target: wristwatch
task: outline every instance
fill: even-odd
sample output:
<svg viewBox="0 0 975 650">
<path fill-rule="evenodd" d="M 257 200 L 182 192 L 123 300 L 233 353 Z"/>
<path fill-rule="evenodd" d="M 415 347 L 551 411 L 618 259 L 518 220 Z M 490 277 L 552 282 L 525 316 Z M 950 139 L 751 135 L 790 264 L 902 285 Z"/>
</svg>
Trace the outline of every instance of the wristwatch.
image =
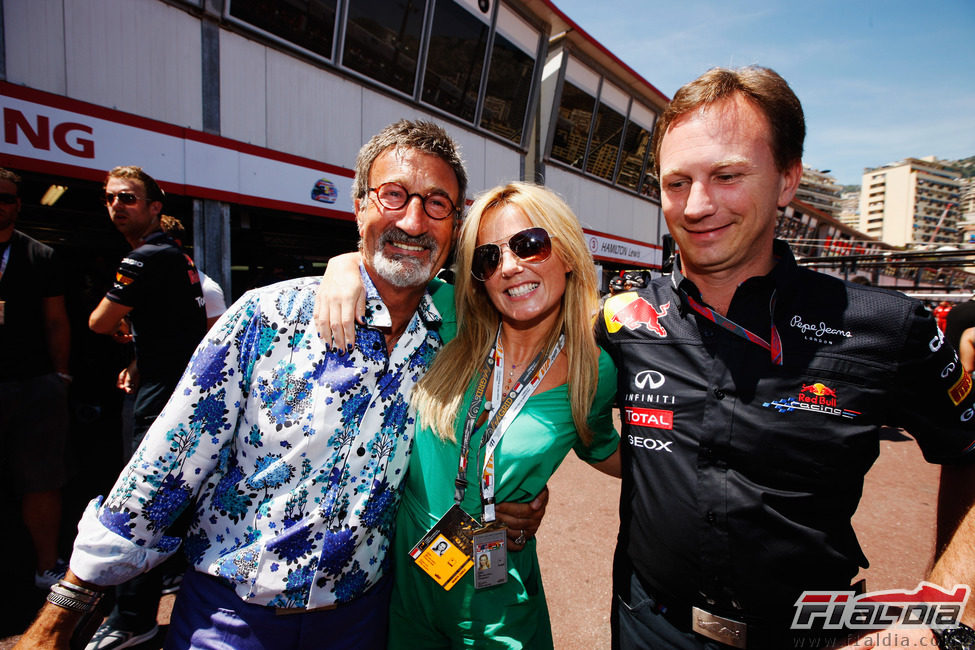
<svg viewBox="0 0 975 650">
<path fill-rule="evenodd" d="M 935 633 L 938 639 L 938 647 L 942 650 L 975 650 L 975 630 L 959 622 L 956 626 Z"/>
</svg>

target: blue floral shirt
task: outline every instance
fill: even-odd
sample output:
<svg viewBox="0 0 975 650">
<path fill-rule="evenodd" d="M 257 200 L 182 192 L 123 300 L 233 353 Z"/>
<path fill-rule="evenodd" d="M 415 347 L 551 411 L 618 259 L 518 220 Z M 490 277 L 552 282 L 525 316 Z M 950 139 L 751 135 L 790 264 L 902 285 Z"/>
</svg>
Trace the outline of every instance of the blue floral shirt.
<svg viewBox="0 0 975 650">
<path fill-rule="evenodd" d="M 116 584 L 156 564 L 177 549 L 181 540 L 164 534 L 185 508 L 192 508 L 192 523 L 183 541 L 186 555 L 197 570 L 225 579 L 246 602 L 278 607 L 311 608 L 351 601 L 375 583 L 388 568 L 386 557 L 412 444 L 413 418 L 406 399 L 441 347 L 440 316 L 428 293 L 390 355 L 379 326 L 390 324 L 388 312 L 364 271 L 367 294 L 366 327 L 358 327 L 353 352 L 326 351 L 311 320 L 318 278 L 294 280 L 247 292 L 217 323 L 195 353 L 175 393 L 103 503 L 94 501 L 83 519 L 70 566 L 81 578 L 99 584 Z"/>
</svg>

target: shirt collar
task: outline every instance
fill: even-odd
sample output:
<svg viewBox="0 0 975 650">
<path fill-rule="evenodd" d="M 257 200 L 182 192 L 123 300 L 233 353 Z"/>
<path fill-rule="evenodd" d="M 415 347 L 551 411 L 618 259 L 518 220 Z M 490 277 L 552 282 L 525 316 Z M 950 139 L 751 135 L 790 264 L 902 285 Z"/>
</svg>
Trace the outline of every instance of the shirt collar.
<svg viewBox="0 0 975 650">
<path fill-rule="evenodd" d="M 798 271 L 798 266 L 790 247 L 785 241 L 776 238 L 773 242 L 773 254 L 776 263 L 772 270 L 765 276 L 756 276 L 758 283 L 770 285 L 770 293 L 772 286 L 781 293 L 791 286 Z M 679 300 L 681 316 L 683 316 L 688 307 L 685 303 L 681 290 L 697 300 L 703 302 L 699 290 L 693 282 L 682 273 L 680 256 L 678 252 L 671 277 L 671 285 Z M 750 278 L 741 284 L 750 283 L 754 278 Z"/>
<path fill-rule="evenodd" d="M 367 325 L 377 328 L 384 327 L 388 328 L 392 327 L 390 312 L 384 303 L 378 290 L 362 263 L 360 261 L 359 269 L 366 295 L 366 304 L 364 321 Z M 427 329 L 439 329 L 442 319 L 432 300 L 428 289 L 423 295 L 417 309 L 417 313 Z"/>
<path fill-rule="evenodd" d="M 142 240 L 142 244 L 156 243 L 160 240 L 167 240 L 171 241 L 175 244 L 175 240 L 162 230 L 161 229 L 157 229 L 146 235 Z"/>
</svg>

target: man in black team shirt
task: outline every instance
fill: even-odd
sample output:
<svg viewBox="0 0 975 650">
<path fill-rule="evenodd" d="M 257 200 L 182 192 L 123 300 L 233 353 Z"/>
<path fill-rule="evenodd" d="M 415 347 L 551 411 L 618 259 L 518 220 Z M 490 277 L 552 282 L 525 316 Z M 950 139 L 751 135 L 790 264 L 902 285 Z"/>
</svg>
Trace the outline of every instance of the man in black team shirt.
<svg viewBox="0 0 975 650">
<path fill-rule="evenodd" d="M 135 390 L 133 451 L 174 390 L 196 347 L 205 334 L 206 314 L 198 273 L 192 261 L 159 225 L 164 195 L 156 182 L 139 167 L 126 166 L 113 168 L 107 175 L 104 197 L 111 220 L 133 249 L 120 263 L 113 286 L 90 315 L 89 326 L 95 332 L 111 335 L 131 331 L 135 344 L 138 375 L 134 365 L 121 371 L 118 386 L 129 393 Z M 162 575 L 158 569 L 118 587 L 116 608 L 109 619 L 95 634 L 89 648 L 101 650 L 133 646 L 154 636 Z"/>
<path fill-rule="evenodd" d="M 922 303 L 897 293 L 842 281 L 798 266 L 787 243 L 775 238 L 778 211 L 793 199 L 801 178 L 805 125 L 800 102 L 783 78 L 767 68 L 751 67 L 738 70 L 713 69 L 680 89 L 655 126 L 653 161 L 661 186 L 661 208 L 678 250 L 672 275 L 654 279 L 648 287 L 608 298 L 597 321 L 597 339 L 616 361 L 622 428 L 621 530 L 616 554 L 613 629 L 615 647 L 694 650 L 823 647 L 833 634 L 855 641 L 859 630 L 811 629 L 795 617 L 802 592 L 856 592 L 851 580 L 866 562 L 850 522 L 859 502 L 865 474 L 878 455 L 881 425 L 904 427 L 915 438 L 928 461 L 943 464 L 939 522 L 943 540 L 972 504 L 975 482 L 975 388 Z M 931 580 L 948 591 L 975 573 L 932 573 Z M 970 538 L 951 545 L 972 555 Z M 934 648 L 934 636 L 928 631 L 917 641 Z M 805 620 L 825 628 L 822 616 Z"/>
</svg>

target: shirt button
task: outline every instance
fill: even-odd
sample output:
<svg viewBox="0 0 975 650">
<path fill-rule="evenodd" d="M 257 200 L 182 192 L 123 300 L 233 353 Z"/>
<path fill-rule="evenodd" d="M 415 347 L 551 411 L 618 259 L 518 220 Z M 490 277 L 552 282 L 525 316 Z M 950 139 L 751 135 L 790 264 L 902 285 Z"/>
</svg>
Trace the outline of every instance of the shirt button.
<svg viewBox="0 0 975 650">
<path fill-rule="evenodd" d="M 715 387 L 712 392 L 713 392 L 714 397 L 719 400 L 723 400 L 725 397 L 725 393 L 722 389 Z"/>
<path fill-rule="evenodd" d="M 708 447 L 703 447 L 701 450 L 702 455 L 706 458 L 711 459 L 713 456 L 713 452 L 712 448 Z"/>
<path fill-rule="evenodd" d="M 707 516 L 706 514 L 706 519 L 708 523 L 713 525 L 716 521 L 717 518 L 713 511 L 708 511 Z"/>
</svg>

